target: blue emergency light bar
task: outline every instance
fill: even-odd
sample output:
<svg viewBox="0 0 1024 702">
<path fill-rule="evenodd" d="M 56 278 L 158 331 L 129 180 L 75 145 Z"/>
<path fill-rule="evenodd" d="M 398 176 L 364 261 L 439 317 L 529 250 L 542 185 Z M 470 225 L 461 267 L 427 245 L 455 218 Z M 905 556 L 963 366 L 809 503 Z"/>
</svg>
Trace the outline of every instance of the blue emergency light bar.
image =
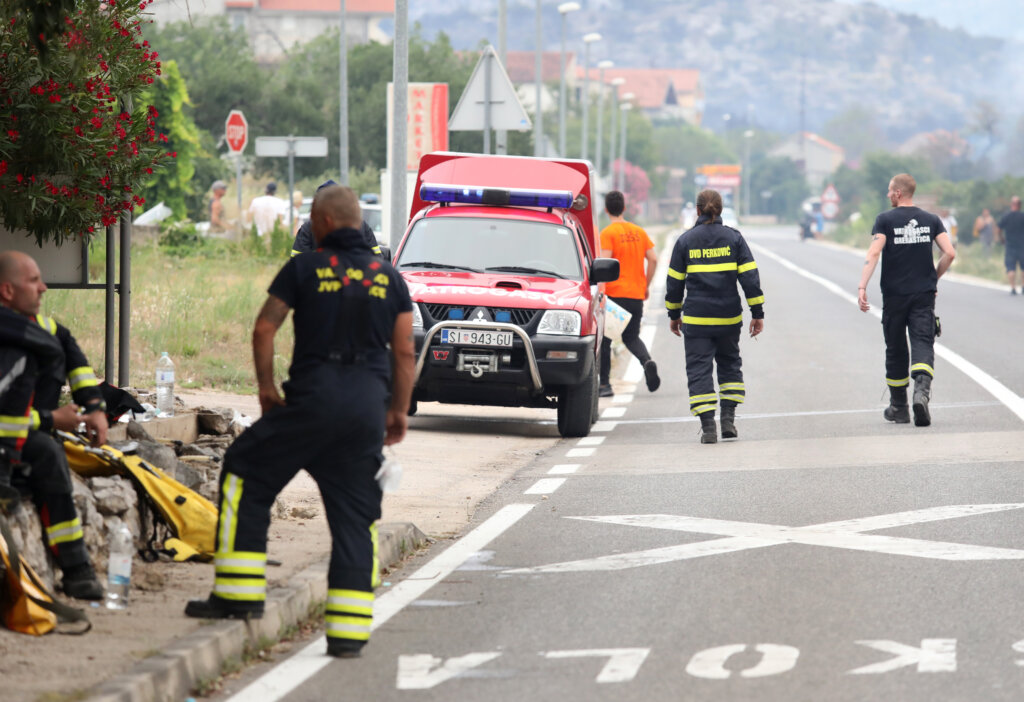
<svg viewBox="0 0 1024 702">
<path fill-rule="evenodd" d="M 538 207 L 548 208 L 552 207 L 567 208 L 571 206 L 574 198 L 571 191 L 513 188 L 497 188 L 423 183 L 419 194 L 422 200 L 431 202 Z"/>
</svg>

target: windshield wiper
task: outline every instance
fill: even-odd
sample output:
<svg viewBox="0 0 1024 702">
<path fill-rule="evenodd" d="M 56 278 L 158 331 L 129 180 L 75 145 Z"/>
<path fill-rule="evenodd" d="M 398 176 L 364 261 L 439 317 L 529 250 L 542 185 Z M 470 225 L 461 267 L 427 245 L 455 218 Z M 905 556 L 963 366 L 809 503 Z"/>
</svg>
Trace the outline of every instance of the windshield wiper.
<svg viewBox="0 0 1024 702">
<path fill-rule="evenodd" d="M 530 267 L 516 266 L 496 266 L 486 268 L 485 271 L 513 272 L 514 273 L 530 273 L 564 279 L 566 276 L 553 271 L 544 270 Z"/>
<path fill-rule="evenodd" d="M 399 268 L 412 267 L 418 267 L 440 269 L 445 269 L 467 271 L 469 272 L 480 273 L 481 271 L 475 268 L 457 265 L 440 263 L 434 262 L 425 261 L 421 262 L 412 262 L 406 263 L 404 262 L 399 265 Z"/>
</svg>

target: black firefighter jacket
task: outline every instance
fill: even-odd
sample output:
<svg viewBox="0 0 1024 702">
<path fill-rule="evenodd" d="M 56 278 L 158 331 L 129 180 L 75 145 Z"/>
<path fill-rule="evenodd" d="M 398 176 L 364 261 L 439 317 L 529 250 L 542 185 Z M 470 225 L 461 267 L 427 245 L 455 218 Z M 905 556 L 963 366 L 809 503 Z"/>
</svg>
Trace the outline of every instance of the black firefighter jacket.
<svg viewBox="0 0 1024 702">
<path fill-rule="evenodd" d="M 764 298 L 761 290 L 757 266 L 748 246 L 738 230 L 722 225 L 720 218 L 701 216 L 694 227 L 679 237 L 674 246 L 667 276 L 665 301 L 669 319 L 679 319 L 682 315 L 684 335 L 693 336 L 716 336 L 727 333 L 734 333 L 742 323 L 742 304 L 737 288 L 737 281 L 742 288 L 754 319 L 762 319 Z"/>
</svg>

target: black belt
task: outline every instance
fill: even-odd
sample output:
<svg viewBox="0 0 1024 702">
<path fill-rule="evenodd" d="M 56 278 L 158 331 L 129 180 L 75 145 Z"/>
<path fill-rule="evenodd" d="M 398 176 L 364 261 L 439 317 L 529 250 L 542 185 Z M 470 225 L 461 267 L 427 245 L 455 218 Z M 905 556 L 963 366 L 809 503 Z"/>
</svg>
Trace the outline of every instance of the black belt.
<svg viewBox="0 0 1024 702">
<path fill-rule="evenodd" d="M 339 351 L 330 351 L 326 357 L 329 362 L 341 365 L 361 365 L 366 363 L 370 360 L 371 355 L 365 352 Z"/>
</svg>

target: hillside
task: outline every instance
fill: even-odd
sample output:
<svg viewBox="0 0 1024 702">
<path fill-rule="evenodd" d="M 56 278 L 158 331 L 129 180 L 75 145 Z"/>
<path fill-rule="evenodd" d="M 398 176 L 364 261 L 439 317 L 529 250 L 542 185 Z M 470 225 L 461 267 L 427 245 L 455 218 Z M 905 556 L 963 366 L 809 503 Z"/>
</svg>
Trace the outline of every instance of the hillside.
<svg viewBox="0 0 1024 702">
<path fill-rule="evenodd" d="M 900 14 L 873 4 L 848 4 L 824 0 L 580 0 L 585 10 L 570 16 L 570 49 L 581 50 L 580 36 L 589 31 L 600 31 L 606 39 L 593 47 L 592 61 L 610 57 L 620 65 L 696 67 L 702 71 L 707 98 L 707 120 L 714 125 L 724 112 L 743 117 L 749 109 L 753 123 L 785 132 L 799 128 L 801 83 L 805 93 L 805 126 L 816 131 L 832 116 L 851 106 L 869 107 L 893 140 L 924 129 L 963 128 L 979 99 L 992 100 L 1004 116 L 1019 113 L 1024 102 L 1024 79 L 1009 57 L 1021 54 L 1022 46 L 1005 40 L 973 36 L 912 15 Z M 416 0 L 412 19 L 420 24 L 425 37 L 444 30 L 458 48 L 473 48 L 486 38 L 496 42 L 496 3 L 479 3 L 468 0 Z M 534 47 L 534 3 L 509 0 L 508 48 L 530 50 Z M 560 19 L 554 2 L 545 7 L 545 49 L 558 51 Z"/>
</svg>

